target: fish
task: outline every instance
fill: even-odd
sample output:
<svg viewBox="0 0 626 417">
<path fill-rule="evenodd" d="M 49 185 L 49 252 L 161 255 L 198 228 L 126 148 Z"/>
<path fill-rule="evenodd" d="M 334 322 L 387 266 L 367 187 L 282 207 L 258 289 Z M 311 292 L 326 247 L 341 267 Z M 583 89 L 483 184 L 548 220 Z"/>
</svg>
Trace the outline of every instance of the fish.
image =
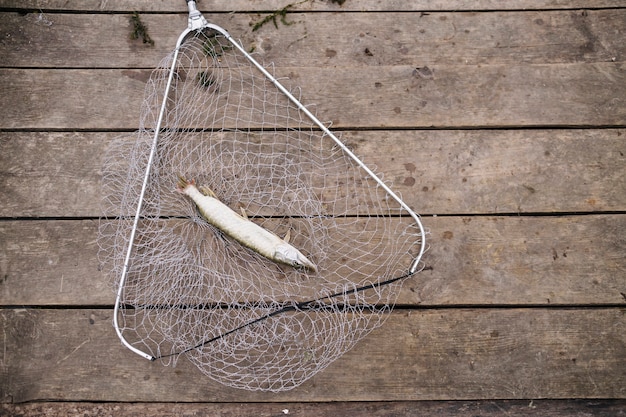
<svg viewBox="0 0 626 417">
<path fill-rule="evenodd" d="M 214 192 L 207 187 L 197 187 L 194 180 L 188 180 L 182 176 L 178 176 L 177 191 L 189 197 L 196 205 L 203 218 L 209 223 L 242 245 L 256 252 L 266 258 L 274 262 L 287 265 L 302 270 L 317 272 L 317 266 L 298 250 L 288 242 L 288 236 L 284 239 L 253 222 L 245 216 L 238 213 L 218 199 Z"/>
</svg>

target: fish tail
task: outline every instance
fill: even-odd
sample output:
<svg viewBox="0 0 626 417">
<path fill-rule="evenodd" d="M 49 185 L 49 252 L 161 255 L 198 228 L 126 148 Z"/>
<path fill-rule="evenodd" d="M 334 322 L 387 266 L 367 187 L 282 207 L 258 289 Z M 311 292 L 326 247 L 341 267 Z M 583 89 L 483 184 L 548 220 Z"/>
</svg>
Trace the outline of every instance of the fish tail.
<svg viewBox="0 0 626 417">
<path fill-rule="evenodd" d="M 178 175 L 177 190 L 184 193 L 184 192 L 187 188 L 187 187 L 195 185 L 195 181 L 192 179 L 193 180 L 188 180 L 181 174 Z"/>
</svg>

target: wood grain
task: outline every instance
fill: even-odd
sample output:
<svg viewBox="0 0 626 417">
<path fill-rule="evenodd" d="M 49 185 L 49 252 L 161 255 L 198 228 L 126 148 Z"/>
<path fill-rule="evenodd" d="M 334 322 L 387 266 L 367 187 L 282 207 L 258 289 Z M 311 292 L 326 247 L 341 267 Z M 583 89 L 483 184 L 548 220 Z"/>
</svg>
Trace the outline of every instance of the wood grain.
<svg viewBox="0 0 626 417">
<path fill-rule="evenodd" d="M 407 306 L 590 305 L 606 305 L 625 304 L 626 241 L 622 232 L 626 226 L 626 215 L 543 217 L 439 217 L 422 219 L 431 233 L 426 237 L 430 248 L 423 259 L 425 270 L 405 281 L 397 303 Z M 0 221 L 0 299 L 2 305 L 77 306 L 112 306 L 114 299 L 114 283 L 118 278 L 105 276 L 98 261 L 97 222 L 92 220 L 78 221 L 30 221 Z"/>
<path fill-rule="evenodd" d="M 261 2 L 252 2 L 248 0 L 217 0 L 206 4 L 201 0 L 197 4 L 200 10 L 210 12 L 255 11 L 270 13 L 293 4 L 293 10 L 312 10 L 319 11 L 329 10 L 342 11 L 346 10 L 359 11 L 396 11 L 400 10 L 417 12 L 437 10 L 473 11 L 490 10 L 538 10 L 585 8 L 585 9 L 619 7 L 624 6 L 620 0 L 596 0 L 591 6 L 587 0 L 518 0 L 514 2 L 503 2 L 496 0 L 421 0 L 408 2 L 400 0 L 382 2 L 374 0 L 347 1 L 341 6 L 329 1 L 268 0 Z M 0 7 L 15 8 L 21 10 L 65 10 L 97 12 L 118 11 L 185 12 L 186 9 L 182 1 L 176 3 L 147 0 L 136 0 L 131 4 L 124 0 L 48 0 L 44 1 L 28 0 L 1 0 Z"/>
<path fill-rule="evenodd" d="M 343 141 L 369 165 L 382 175 L 414 210 L 423 214 L 471 214 L 626 211 L 626 154 L 624 129 L 600 129 L 558 130 L 410 131 L 342 131 Z M 3 203 L 0 207 L 0 217 L 97 217 L 101 215 L 102 169 L 107 149 L 116 138 L 123 137 L 134 141 L 132 134 L 76 132 L 0 132 L 0 193 Z"/>
<path fill-rule="evenodd" d="M 386 323 L 321 373 L 294 390 L 278 394 L 270 394 L 229 389 L 202 376 L 196 368 L 181 357 L 175 368 L 144 360 L 121 346 L 111 325 L 111 311 L 94 309 L 64 310 L 31 309 L 3 310 L 0 314 L 0 325 L 5 336 L 2 341 L 3 365 L 0 371 L 0 391 L 3 395 L 2 401 L 20 402 L 41 400 L 86 401 L 179 402 L 203 400 L 207 402 L 358 401 L 503 399 L 548 398 L 625 398 L 626 322 L 623 308 L 594 309 L 592 315 L 584 309 L 496 309 L 407 310 L 392 313 Z"/>
<path fill-rule="evenodd" d="M 626 141 L 626 10 L 623 0 L 486 0 L 346 1 L 342 6 L 326 0 L 234 0 L 198 1 L 208 19 L 225 27 L 261 60 L 275 63 L 275 74 L 302 88 L 304 104 L 313 103 L 316 114 L 333 125 L 349 146 L 388 181 L 423 218 L 429 233 L 423 271 L 406 281 L 388 321 L 330 367 L 295 390 L 278 395 L 232 390 L 208 379 L 182 357 L 175 369 L 141 359 L 121 345 L 112 327 L 113 289 L 98 260 L 96 236 L 104 151 L 115 137 L 136 130 L 147 78 L 185 26 L 187 10 L 183 1 L 59 0 L 0 0 L 0 389 L 0 415 L 284 415 L 285 408 L 293 415 L 459 415 L 626 416 L 626 315 L 626 239 Z M 130 39 L 130 15 L 138 11 L 156 45 Z M 290 4 L 286 25 L 270 23 L 254 32 L 251 25 Z"/>
<path fill-rule="evenodd" d="M 421 69 L 414 66 L 362 67 L 356 74 L 354 68 L 276 68 L 277 76 L 289 76 L 291 84 L 302 84 L 303 103 L 316 103 L 315 111 L 321 120 L 332 120 L 334 128 L 420 128 L 441 127 L 452 128 L 566 126 L 623 126 L 626 122 L 626 66 L 621 63 L 596 63 L 589 64 L 452 66 L 436 66 Z M 6 86 L 6 94 L 0 97 L 0 129 L 133 129 L 137 127 L 145 82 L 150 70 L 108 70 L 0 69 L 0 85 Z"/>
<path fill-rule="evenodd" d="M 133 417 L 147 415 L 170 417 L 179 416 L 212 416 L 217 415 L 225 417 L 273 417 L 281 415 L 314 415 L 320 417 L 334 417 L 340 415 L 380 417 L 394 416 L 417 417 L 459 417 L 471 415 L 487 417 L 513 416 L 570 417 L 623 417 L 626 413 L 626 400 L 493 400 L 471 401 L 406 401 L 384 402 L 346 402 L 308 403 L 296 402 L 278 403 L 110 403 L 66 402 L 43 402 L 19 404 L 0 404 L 0 412 L 25 417 L 65 417 L 72 414 L 94 417 Z"/>
<path fill-rule="evenodd" d="M 262 62 L 272 62 L 278 67 L 304 67 L 309 66 L 348 67 L 406 65 L 422 66 L 521 64 L 533 64 L 622 61 L 626 55 L 626 36 L 621 30 L 626 24 L 626 9 L 590 10 L 543 11 L 519 13 L 505 12 L 485 12 L 473 13 L 439 12 L 424 15 L 394 12 L 377 14 L 373 25 L 371 15 L 366 13 L 290 13 L 288 20 L 294 24 L 276 29 L 271 23 L 253 32 L 253 25 L 260 20 L 259 14 L 206 14 L 211 22 L 224 27 Z M 141 39 L 131 40 L 133 29 L 129 14 L 49 14 L 44 22 L 41 12 L 26 13 L 0 13 L 0 50 L 3 54 L 2 67 L 69 68 L 152 68 L 173 49 L 179 35 L 186 26 L 186 15 L 142 14 L 140 18 L 154 44 L 143 43 Z"/>
</svg>

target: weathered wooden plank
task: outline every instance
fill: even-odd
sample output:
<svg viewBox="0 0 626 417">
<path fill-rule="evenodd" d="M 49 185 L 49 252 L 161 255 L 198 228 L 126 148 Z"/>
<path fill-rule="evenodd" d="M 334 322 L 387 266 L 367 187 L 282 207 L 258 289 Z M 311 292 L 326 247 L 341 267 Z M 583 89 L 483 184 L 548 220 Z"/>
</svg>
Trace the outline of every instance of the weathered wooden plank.
<svg viewBox="0 0 626 417">
<path fill-rule="evenodd" d="M 426 237 L 430 248 L 423 259 L 425 270 L 406 280 L 399 295 L 398 304 L 417 306 L 492 305 L 611 305 L 625 303 L 626 240 L 623 235 L 626 225 L 626 215 L 598 215 L 593 216 L 539 217 L 445 217 L 425 218 L 424 223 L 431 233 Z M 114 277 L 105 277 L 98 260 L 97 221 L 0 221 L 0 305 L 80 306 L 112 306 L 114 299 Z"/>
<path fill-rule="evenodd" d="M 114 333 L 109 310 L 2 310 L 0 320 L 3 332 L 0 386 L 3 403 L 43 400 L 86 401 L 179 402 L 200 401 L 206 402 L 361 401 L 562 398 L 626 398 L 626 364 L 626 321 L 623 308 L 603 309 L 489 309 L 401 311 L 391 314 L 387 322 L 324 371 L 294 390 L 277 395 L 228 389 L 204 377 L 188 362 L 181 358 L 175 368 L 163 367 L 160 363 L 143 360 L 121 346 Z"/>
<path fill-rule="evenodd" d="M 149 415 L 166 417 L 181 416 L 203 416 L 274 417 L 280 415 L 314 415 L 320 417 L 334 417 L 340 415 L 358 417 L 385 417 L 391 415 L 401 417 L 458 417 L 472 415 L 486 417 L 514 416 L 569 417 L 623 417 L 626 413 L 626 400 L 613 400 L 600 399 L 596 400 L 493 400 L 471 401 L 421 401 L 363 402 L 295 403 L 113 403 L 59 402 L 43 402 L 20 404 L 0 404 L 0 412 L 4 411 L 8 415 L 18 415 L 24 417 L 65 417 L 69 415 L 81 415 L 93 417 L 132 417 Z"/>
<path fill-rule="evenodd" d="M 621 61 L 626 55 L 626 8 L 617 10 L 463 13 L 442 12 L 423 15 L 408 13 L 335 13 L 291 14 L 289 20 L 294 24 L 277 29 L 271 24 L 254 33 L 251 28 L 260 18 L 255 14 L 215 14 L 206 16 L 214 23 L 224 27 L 248 49 L 254 49 L 257 58 L 281 67 L 324 66 L 432 65 L 523 64 Z M 51 14 L 43 21 L 40 13 L 0 13 L 0 49 L 3 59 L 0 65 L 6 67 L 63 68 L 152 68 L 173 49 L 179 34 L 186 26 L 186 17 L 182 15 L 143 14 L 140 19 L 146 25 L 154 46 L 131 38 L 134 29 L 129 14 Z"/>
<path fill-rule="evenodd" d="M 573 130 L 525 130 L 451 131 L 345 132 L 342 138 L 367 163 L 375 166 L 411 206 L 420 213 L 443 214 L 476 213 L 501 213 L 594 211 L 596 205 L 622 210 L 623 204 L 605 204 L 611 201 L 625 201 L 626 180 L 623 166 L 625 156 L 622 130 Z M 605 173 L 597 171 L 606 165 L 607 169 Z M 580 152 L 587 155 L 581 160 Z"/>
<path fill-rule="evenodd" d="M 198 6 L 200 10 L 209 12 L 256 11 L 269 12 L 279 10 L 287 6 L 292 5 L 289 10 L 307 10 L 322 11 L 329 10 L 348 11 L 425 11 L 448 10 L 462 11 L 503 10 L 522 10 L 567 9 L 582 8 L 587 9 L 617 7 L 622 7 L 623 3 L 619 0 L 596 0 L 591 4 L 584 0 L 518 0 L 514 2 L 503 2 L 496 0 L 421 0 L 408 2 L 400 0 L 394 0 L 382 2 L 374 0 L 347 1 L 340 6 L 338 2 L 326 1 L 269 0 L 263 2 L 246 0 L 216 0 L 207 4 L 200 0 Z M 123 0 L 43 0 L 1 0 L 0 6 L 22 10 L 101 11 L 128 11 L 175 12 L 186 11 L 185 5 L 180 2 L 145 0 L 136 0 L 131 4 Z"/>
<path fill-rule="evenodd" d="M 140 71 L 124 70 L 123 74 L 118 70 L 58 70 L 51 73 L 47 70 L 0 70 L 0 84 L 5 92 L 0 99 L 2 127 L 8 128 L 15 127 L 34 128 L 38 126 L 45 129 L 57 127 L 70 128 L 90 127 L 102 129 L 121 128 L 129 124 L 122 121 L 124 113 L 138 121 L 139 109 L 143 95 L 143 86 L 148 75 Z M 110 93 L 116 89 L 124 97 L 110 97 Z"/>
<path fill-rule="evenodd" d="M 55 133 L 51 132 L 33 133 L 6 133 L 0 133 L 0 191 L 5 209 L 0 212 L 3 217 L 34 216 L 38 217 L 69 216 L 101 216 L 101 186 L 102 170 L 106 148 L 118 134 L 92 133 Z"/>
<path fill-rule="evenodd" d="M 624 415 L 623 406 L 590 405 L 583 410 L 538 408 L 539 402 L 488 402 L 485 408 L 455 401 L 445 409 L 418 411 L 396 400 L 494 398 L 626 398 L 626 346 L 623 305 L 626 243 L 624 214 L 551 217 L 426 217 L 431 245 L 423 271 L 406 283 L 399 301 L 410 309 L 397 310 L 387 324 L 328 370 L 298 390 L 279 396 L 228 390 L 205 379 L 183 360 L 176 370 L 144 362 L 120 346 L 110 326 L 112 294 L 96 260 L 95 221 L 0 221 L 0 295 L 1 313 L 0 401 L 76 400 L 76 412 L 146 414 L 171 411 L 170 404 L 125 404 L 118 410 L 99 403 L 91 411 L 83 401 L 257 401 L 244 410 L 239 403 L 175 405 L 175 413 L 217 413 L 274 415 L 288 409 L 319 414 L 409 415 L 472 414 Z M 517 2 L 446 0 L 407 2 L 365 2 L 357 3 L 303 2 L 292 10 L 338 11 L 343 13 L 295 13 L 288 16 L 298 24 L 276 28 L 270 25 L 253 34 L 248 24 L 264 14 L 206 14 L 217 19 L 270 60 L 313 92 L 308 101 L 318 103 L 318 111 L 339 127 L 414 127 L 625 126 L 624 11 L 622 1 L 595 2 L 592 8 L 618 7 L 622 9 L 587 11 L 573 9 L 590 5 L 581 1 L 522 0 Z M 418 212 L 433 214 L 624 212 L 626 182 L 622 129 L 498 131 L 392 131 L 344 132 L 344 138 L 367 162 L 377 166 Z M 134 129 L 147 71 L 130 67 L 151 68 L 184 26 L 185 10 L 172 2 L 68 1 L 19 2 L 0 0 L 0 7 L 33 8 L 23 15 L 0 13 L 0 66 L 85 68 L 81 70 L 0 70 L 0 129 Z M 95 216 L 103 153 L 113 134 L 5 132 L 0 137 L 0 217 Z M 128 15 L 107 15 L 109 11 L 129 12 L 136 9 L 154 12 L 141 17 L 159 31 L 154 49 L 128 42 Z M 211 10 L 277 10 L 289 1 L 218 2 Z M 14 414 L 68 413 L 67 404 L 55 404 L 56 411 L 31 403 Z M 431 14 L 360 14 L 361 6 L 369 10 L 424 8 Z M 332 403 L 321 411 L 307 401 L 387 401 L 377 408 L 375 403 Z M 513 13 L 447 13 L 459 10 L 518 10 Z M 65 15 L 53 11 L 93 11 L 97 8 L 104 13 Z M 545 306 L 549 304 L 568 308 L 493 308 L 499 306 Z M 14 309 L 19 304 L 69 309 Z M 107 94 L 118 88 L 128 88 L 124 94 Z M 491 308 L 453 309 L 459 305 Z M 87 69 L 120 66 L 112 71 Z M 587 304 L 611 308 L 572 307 Z"/>
<path fill-rule="evenodd" d="M 342 139 L 368 164 L 381 174 L 415 211 L 426 214 L 512 213 L 617 211 L 626 211 L 626 172 L 624 140 L 626 129 L 582 130 L 391 131 L 368 131 L 343 132 Z M 0 195 L 3 202 L 0 211 L 1 217 L 97 217 L 101 215 L 102 168 L 106 150 L 120 133 L 58 132 L 0 132 Z M 129 142 L 135 139 L 128 133 Z"/>
<path fill-rule="evenodd" d="M 27 222 L 0 222 L 0 246 L 2 250 L 0 257 L 0 298 L 3 305 L 24 305 L 23 301 L 29 299 L 27 287 L 32 284 L 37 288 L 30 288 L 41 295 L 36 303 L 50 301 L 54 304 L 84 304 L 89 305 L 112 302 L 114 283 L 107 280 L 99 270 L 98 258 L 97 235 L 98 221 L 82 221 L 78 222 L 66 221 L 43 221 Z M 81 275 L 84 279 L 89 290 L 80 289 Z"/>
<path fill-rule="evenodd" d="M 597 63 L 593 64 L 450 66 L 419 67 L 411 66 L 335 68 L 276 68 L 277 75 L 292 78 L 290 84 L 301 84 L 304 103 L 315 103 L 317 116 L 322 120 L 331 120 L 336 128 L 358 127 L 363 128 L 478 127 L 571 126 L 623 126 L 626 122 L 626 66 L 622 63 Z M 0 129 L 133 129 L 137 127 L 145 82 L 150 70 L 107 70 L 1 69 L 0 82 L 6 92 L 0 98 Z"/>
</svg>

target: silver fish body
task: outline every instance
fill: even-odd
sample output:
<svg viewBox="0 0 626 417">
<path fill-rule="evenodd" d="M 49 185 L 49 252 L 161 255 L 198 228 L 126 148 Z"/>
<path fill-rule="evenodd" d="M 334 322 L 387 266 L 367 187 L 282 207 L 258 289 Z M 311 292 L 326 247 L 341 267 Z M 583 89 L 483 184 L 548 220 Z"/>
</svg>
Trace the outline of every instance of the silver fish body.
<svg viewBox="0 0 626 417">
<path fill-rule="evenodd" d="M 178 190 L 192 199 L 197 206 L 202 216 L 212 225 L 241 244 L 251 249 L 270 260 L 300 269 L 305 269 L 316 272 L 318 267 L 297 249 L 273 233 L 258 225 L 233 210 L 214 196 L 203 193 L 196 187 L 193 181 L 188 181 L 180 176 L 178 184 Z"/>
</svg>

